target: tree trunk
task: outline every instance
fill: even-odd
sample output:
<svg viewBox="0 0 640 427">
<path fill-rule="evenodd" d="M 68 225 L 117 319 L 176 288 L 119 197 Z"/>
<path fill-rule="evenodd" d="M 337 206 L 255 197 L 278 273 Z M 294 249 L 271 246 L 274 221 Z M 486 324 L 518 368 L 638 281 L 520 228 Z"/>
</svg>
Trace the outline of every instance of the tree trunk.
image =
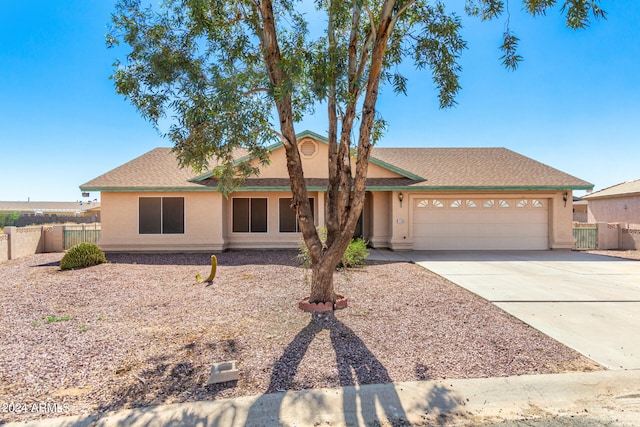
<svg viewBox="0 0 640 427">
<path fill-rule="evenodd" d="M 336 299 L 334 290 L 333 279 L 333 275 L 338 263 L 341 258 L 335 259 L 335 257 L 325 252 L 319 261 L 312 265 L 311 290 L 309 302 L 313 303 L 326 302 L 331 302 L 335 303 Z"/>
</svg>

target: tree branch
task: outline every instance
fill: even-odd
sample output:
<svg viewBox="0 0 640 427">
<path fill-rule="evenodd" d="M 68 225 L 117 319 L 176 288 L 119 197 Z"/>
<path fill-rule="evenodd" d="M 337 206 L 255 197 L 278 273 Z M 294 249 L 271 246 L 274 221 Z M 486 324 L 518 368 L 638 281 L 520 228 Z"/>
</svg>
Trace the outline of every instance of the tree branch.
<svg viewBox="0 0 640 427">
<path fill-rule="evenodd" d="M 258 88 L 243 92 L 240 94 L 244 96 L 252 95 L 256 93 L 263 92 L 268 92 L 268 89 L 266 88 Z"/>
<path fill-rule="evenodd" d="M 399 17 L 406 12 L 406 10 L 416 2 L 415 0 L 410 0 L 398 10 L 393 17 L 390 26 L 393 29 Z"/>
</svg>

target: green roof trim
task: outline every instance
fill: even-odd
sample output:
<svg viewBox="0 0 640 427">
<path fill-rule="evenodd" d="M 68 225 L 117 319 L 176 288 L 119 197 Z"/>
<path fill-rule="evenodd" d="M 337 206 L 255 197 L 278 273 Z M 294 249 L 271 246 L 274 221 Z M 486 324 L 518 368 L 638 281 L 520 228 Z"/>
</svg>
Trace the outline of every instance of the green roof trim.
<svg viewBox="0 0 640 427">
<path fill-rule="evenodd" d="M 326 144 L 329 142 L 327 137 L 321 135 L 309 130 L 304 130 L 296 135 L 296 140 L 302 139 L 306 137 L 309 137 L 317 140 Z"/>
<path fill-rule="evenodd" d="M 98 186 L 94 187 L 90 187 L 80 186 L 81 191 L 118 192 L 206 192 L 217 191 L 215 187 L 208 187 L 204 186 L 200 187 L 196 187 L 192 186 L 188 187 L 111 187 L 107 186 L 103 187 Z"/>
<path fill-rule="evenodd" d="M 328 143 L 328 139 L 314 132 L 306 130 L 296 134 L 296 139 L 299 140 L 308 137 L 315 139 L 321 142 Z M 191 179 L 190 182 L 200 182 L 207 179 L 213 177 L 213 173 L 214 172 L 210 171 L 205 173 Z M 279 148 L 283 147 L 283 143 L 279 141 L 265 148 L 269 151 L 272 152 Z M 236 165 L 246 161 L 250 160 L 254 157 L 250 155 L 246 155 L 234 161 L 234 165 Z"/>
<path fill-rule="evenodd" d="M 594 187 L 592 186 L 508 186 L 431 186 L 415 184 L 417 185 L 403 186 L 373 186 L 365 188 L 369 191 L 440 191 L 558 191 L 581 190 L 588 190 Z"/>
<path fill-rule="evenodd" d="M 407 178 L 417 181 L 426 181 L 426 179 L 405 170 L 385 162 L 374 157 L 370 157 L 369 162 L 381 167 L 389 170 Z"/>
<path fill-rule="evenodd" d="M 419 176 L 400 168 L 370 156 L 370 162 L 376 165 L 389 170 L 402 176 L 417 181 L 425 181 L 425 178 Z M 296 139 L 299 140 L 306 138 L 311 138 L 323 143 L 328 144 L 328 138 L 309 130 L 306 130 L 296 134 Z M 190 182 L 200 182 L 214 176 L 213 171 L 210 171 L 190 179 Z M 267 150 L 272 152 L 284 146 L 281 141 L 273 144 L 267 147 Z M 251 160 L 253 156 L 249 155 L 245 155 L 234 162 L 234 166 L 240 163 Z"/>
<path fill-rule="evenodd" d="M 581 190 L 588 190 L 593 188 L 593 186 L 442 186 L 438 187 L 422 185 L 411 185 L 409 186 L 372 186 L 366 187 L 366 191 L 427 191 L 431 192 L 452 191 L 558 191 Z M 200 187 L 82 187 L 79 188 L 83 191 L 118 192 L 216 192 L 218 187 L 210 187 L 206 186 Z M 258 192 L 281 191 L 290 191 L 290 186 L 271 186 L 265 187 L 257 186 L 239 187 L 233 192 Z M 325 191 L 327 187 L 321 186 L 308 186 L 306 191 Z"/>
</svg>

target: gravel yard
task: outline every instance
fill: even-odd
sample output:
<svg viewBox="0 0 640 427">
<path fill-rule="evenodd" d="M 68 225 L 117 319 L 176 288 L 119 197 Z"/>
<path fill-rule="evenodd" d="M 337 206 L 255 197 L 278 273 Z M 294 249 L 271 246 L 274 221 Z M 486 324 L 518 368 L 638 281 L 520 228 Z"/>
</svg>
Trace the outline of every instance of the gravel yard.
<svg viewBox="0 0 640 427">
<path fill-rule="evenodd" d="M 311 315 L 297 309 L 297 302 L 308 294 L 304 271 L 295 264 L 295 251 L 239 251 L 220 254 L 218 272 L 213 284 L 195 283 L 195 274 L 208 275 L 210 256 L 200 254 L 186 255 L 107 255 L 109 263 L 81 270 L 60 271 L 58 267 L 62 254 L 41 254 L 0 264 L 0 406 L 0 421 L 19 421 L 58 415 L 39 411 L 20 413 L 8 410 L 7 405 L 56 404 L 66 414 L 82 414 L 157 404 L 225 398 L 284 390 L 430 379 L 483 377 L 602 369 L 595 363 L 513 318 L 482 299 L 414 264 L 370 262 L 365 268 L 336 273 L 336 291 L 349 297 L 349 306 L 322 323 L 310 322 Z M 205 387 L 212 363 L 237 359 L 240 381 Z"/>
<path fill-rule="evenodd" d="M 590 250 L 585 252 L 587 252 L 592 254 L 608 256 L 625 259 L 632 260 L 640 260 L 640 250 Z"/>
</svg>

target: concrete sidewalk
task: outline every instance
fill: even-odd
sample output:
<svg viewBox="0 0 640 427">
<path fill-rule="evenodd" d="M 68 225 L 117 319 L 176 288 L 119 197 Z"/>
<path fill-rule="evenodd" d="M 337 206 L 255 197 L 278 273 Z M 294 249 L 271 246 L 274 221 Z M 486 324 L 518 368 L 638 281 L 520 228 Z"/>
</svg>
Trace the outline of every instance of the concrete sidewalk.
<svg viewBox="0 0 640 427">
<path fill-rule="evenodd" d="M 101 427 L 208 426 L 234 427 L 265 426 L 337 426 L 406 425 L 407 421 L 415 425 L 476 426 L 486 423 L 505 420 L 542 419 L 562 416 L 601 421 L 602 425 L 629 426 L 640 426 L 640 370 L 624 371 L 605 371 L 548 375 L 536 375 L 498 378 L 441 380 L 300 391 L 204 402 L 193 402 L 128 410 L 100 415 L 47 419 L 36 422 L 8 424 L 8 426 L 86 427 L 91 426 Z"/>
</svg>

